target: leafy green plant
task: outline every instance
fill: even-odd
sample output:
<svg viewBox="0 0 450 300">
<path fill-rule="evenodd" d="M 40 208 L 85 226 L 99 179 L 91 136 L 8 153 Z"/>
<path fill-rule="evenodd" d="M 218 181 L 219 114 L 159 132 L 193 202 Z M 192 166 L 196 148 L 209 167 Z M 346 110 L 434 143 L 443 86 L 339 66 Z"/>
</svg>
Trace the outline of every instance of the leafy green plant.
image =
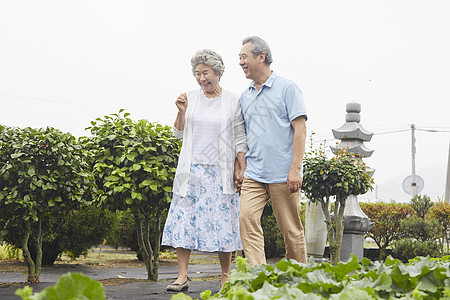
<svg viewBox="0 0 450 300">
<path fill-rule="evenodd" d="M 406 262 L 418 256 L 440 257 L 441 255 L 440 247 L 438 243 L 434 241 L 422 241 L 409 238 L 406 238 L 393 242 L 393 248 L 392 253 L 393 257 L 397 258 L 404 262 Z"/>
<path fill-rule="evenodd" d="M 450 252 L 449 246 L 450 240 L 450 203 L 446 202 L 441 198 L 435 205 L 430 208 L 428 218 L 437 220 L 441 225 L 443 229 L 439 237 L 439 241 L 442 251 Z M 446 248 L 443 246 L 446 245 Z"/>
<path fill-rule="evenodd" d="M 427 218 L 428 213 L 433 204 L 428 196 L 423 196 L 417 195 L 411 199 L 411 206 L 417 214 L 401 221 L 399 230 L 403 239 L 394 241 L 392 255 L 396 258 L 400 259 L 405 262 L 417 256 L 423 256 L 438 257 L 442 256 L 440 244 L 436 241 L 441 234 L 443 229 L 441 223 L 436 219 Z"/>
<path fill-rule="evenodd" d="M 175 174 L 179 151 L 181 144 L 173 135 L 170 127 L 150 123 L 146 120 L 134 121 L 129 118 L 129 113 L 124 113 L 120 109 L 119 114 L 114 114 L 96 119 L 89 128 L 93 136 L 84 140 L 87 149 L 91 149 L 92 157 L 95 163 L 94 170 L 98 187 L 98 198 L 103 205 L 111 209 L 125 210 L 129 208 L 132 212 L 136 223 L 136 235 L 139 249 L 145 263 L 149 280 L 158 280 L 158 262 L 161 234 L 161 216 L 168 207 L 171 200 L 173 180 Z M 155 233 L 153 242 L 149 240 L 151 230 Z M 151 219 L 155 219 L 155 225 L 151 227 Z"/>
<path fill-rule="evenodd" d="M 33 289 L 29 286 L 25 286 L 24 288 L 16 290 L 15 294 L 25 300 L 67 300 L 71 299 L 98 300 L 102 300 L 106 299 L 105 291 L 102 284 L 79 273 L 67 273 L 59 278 L 55 285 L 47 287 L 41 292 L 33 294 Z"/>
<path fill-rule="evenodd" d="M 343 223 L 343 218 L 346 200 L 349 195 L 357 195 L 365 193 L 372 188 L 373 180 L 363 161 L 357 158 L 353 153 L 349 153 L 346 149 L 337 151 L 335 156 L 331 158 L 326 157 L 324 149 L 320 149 L 306 154 L 304 160 L 304 177 L 302 189 L 309 200 L 314 203 L 320 202 L 324 213 L 331 259 L 332 265 L 337 265 L 340 259 L 340 251 L 342 243 L 343 233 L 344 228 Z M 334 220 L 332 220 L 329 210 L 330 202 L 333 196 L 335 200 L 334 213 Z"/>
<path fill-rule="evenodd" d="M 405 236 L 405 233 L 401 231 L 400 221 L 416 214 L 409 204 L 391 203 L 384 203 L 380 202 L 374 203 L 368 203 L 360 202 L 360 206 L 364 213 L 372 220 L 373 224 L 370 230 L 364 235 L 373 239 L 380 249 L 380 260 L 384 260 L 386 257 L 386 249 L 390 246 L 392 242 L 400 239 Z"/>
<path fill-rule="evenodd" d="M 202 299 L 305 299 L 450 299 L 450 257 L 445 257 L 441 259 L 434 259 L 419 257 L 405 264 L 398 260 L 388 257 L 385 262 L 373 262 L 364 257 L 362 261 L 353 256 L 347 263 L 340 263 L 336 266 L 323 262 L 318 264 L 311 260 L 306 264 L 300 264 L 292 260 L 290 261 L 282 260 L 273 267 L 269 265 L 251 266 L 241 257 L 237 258 L 236 270 L 232 270 L 229 281 L 218 294 L 212 296 L 210 291 L 201 292 Z M 178 294 L 172 299 L 191 299 L 188 295 Z"/>
<path fill-rule="evenodd" d="M 92 173 L 85 152 L 75 138 L 71 135 L 50 127 L 38 129 L 27 128 L 23 129 L 3 126 L 0 125 L 0 209 L 4 214 L 2 218 L 5 224 L 18 224 L 16 233 L 6 233 L 2 229 L 2 235 L 8 242 L 8 234 L 20 236 L 20 245 L 15 245 L 22 249 L 24 258 L 28 267 L 28 282 L 38 282 L 42 261 L 42 245 L 44 228 L 42 226 L 43 216 L 47 213 L 55 211 L 66 211 L 87 203 L 91 200 L 91 195 L 95 190 Z M 30 252 L 30 247 L 36 249 L 36 255 L 34 259 Z"/>
<path fill-rule="evenodd" d="M 411 200 L 411 208 L 416 212 L 417 216 L 423 219 L 425 219 L 426 216 L 431 207 L 435 204 L 432 202 L 429 196 L 425 195 L 415 195 Z"/>
</svg>

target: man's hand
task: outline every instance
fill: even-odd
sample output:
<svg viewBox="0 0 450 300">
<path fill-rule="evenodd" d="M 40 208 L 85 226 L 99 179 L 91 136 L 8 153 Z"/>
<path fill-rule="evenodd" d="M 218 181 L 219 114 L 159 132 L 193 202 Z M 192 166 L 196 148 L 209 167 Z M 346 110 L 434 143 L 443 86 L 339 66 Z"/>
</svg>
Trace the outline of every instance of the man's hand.
<svg viewBox="0 0 450 300">
<path fill-rule="evenodd" d="M 288 174 L 287 181 L 288 188 L 290 193 L 294 193 L 300 190 L 301 188 L 303 179 L 300 174 L 300 171 L 296 171 L 292 169 L 291 168 Z"/>
</svg>

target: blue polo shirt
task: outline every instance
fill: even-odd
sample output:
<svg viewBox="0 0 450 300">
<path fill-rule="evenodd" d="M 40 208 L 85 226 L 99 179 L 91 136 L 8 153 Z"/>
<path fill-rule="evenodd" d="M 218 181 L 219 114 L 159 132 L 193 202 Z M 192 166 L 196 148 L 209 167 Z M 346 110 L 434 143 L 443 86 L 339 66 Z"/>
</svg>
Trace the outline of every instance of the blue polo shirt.
<svg viewBox="0 0 450 300">
<path fill-rule="evenodd" d="M 240 98 L 240 102 L 246 130 L 248 150 L 245 157 L 247 162 L 247 166 L 244 176 L 263 183 L 278 183 L 287 182 L 287 176 L 291 166 L 293 151 L 293 145 L 294 131 L 291 125 L 291 121 L 300 116 L 304 116 L 307 120 L 306 109 L 301 91 L 295 83 L 289 80 L 272 73 L 268 79 L 261 87 L 260 92 L 256 89 L 253 82 L 242 94 Z"/>
</svg>

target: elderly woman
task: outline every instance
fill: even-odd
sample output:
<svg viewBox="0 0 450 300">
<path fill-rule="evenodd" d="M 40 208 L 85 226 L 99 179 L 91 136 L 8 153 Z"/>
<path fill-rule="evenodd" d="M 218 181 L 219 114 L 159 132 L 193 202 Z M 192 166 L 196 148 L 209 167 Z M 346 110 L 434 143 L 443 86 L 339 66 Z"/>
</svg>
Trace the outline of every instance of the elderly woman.
<svg viewBox="0 0 450 300">
<path fill-rule="evenodd" d="M 221 56 L 210 50 L 198 51 L 191 60 L 192 70 L 200 89 L 181 94 L 175 102 L 178 112 L 173 129 L 175 136 L 183 141 L 173 187 L 173 197 L 163 233 L 162 244 L 176 248 L 178 263 L 178 278 L 166 288 L 170 291 L 182 291 L 188 289 L 189 280 L 187 275 L 188 263 L 191 250 L 218 252 L 221 268 L 221 286 L 227 281 L 230 270 L 232 252 L 242 249 L 239 232 L 239 196 L 234 185 L 234 168 L 240 171 L 242 177 L 245 166 L 245 153 L 247 149 L 244 125 L 238 96 L 222 88 L 219 83 L 224 70 L 224 66 Z"/>
</svg>

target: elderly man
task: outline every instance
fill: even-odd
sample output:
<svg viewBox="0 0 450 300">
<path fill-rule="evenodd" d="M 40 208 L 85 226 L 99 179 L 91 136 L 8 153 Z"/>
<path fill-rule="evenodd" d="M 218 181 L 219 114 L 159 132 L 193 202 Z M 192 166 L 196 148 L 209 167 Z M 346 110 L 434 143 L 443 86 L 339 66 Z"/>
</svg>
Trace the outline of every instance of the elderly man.
<svg viewBox="0 0 450 300">
<path fill-rule="evenodd" d="M 272 55 L 268 44 L 259 37 L 250 37 L 243 40 L 242 46 L 239 56 L 241 66 L 247 78 L 252 80 L 251 85 L 241 94 L 240 101 L 247 137 L 248 151 L 246 157 L 247 166 L 243 175 L 237 166 L 235 173 L 237 184 L 241 184 L 240 211 L 240 233 L 245 255 L 251 265 L 265 264 L 264 239 L 260 221 L 264 207 L 270 197 L 275 217 L 283 235 L 286 246 L 286 258 L 306 263 L 306 249 L 303 228 L 299 215 L 300 207 L 300 190 L 302 183 L 302 162 L 305 149 L 306 127 L 306 110 L 301 91 L 294 82 L 276 75 L 270 68 L 272 61 Z"/>
</svg>

